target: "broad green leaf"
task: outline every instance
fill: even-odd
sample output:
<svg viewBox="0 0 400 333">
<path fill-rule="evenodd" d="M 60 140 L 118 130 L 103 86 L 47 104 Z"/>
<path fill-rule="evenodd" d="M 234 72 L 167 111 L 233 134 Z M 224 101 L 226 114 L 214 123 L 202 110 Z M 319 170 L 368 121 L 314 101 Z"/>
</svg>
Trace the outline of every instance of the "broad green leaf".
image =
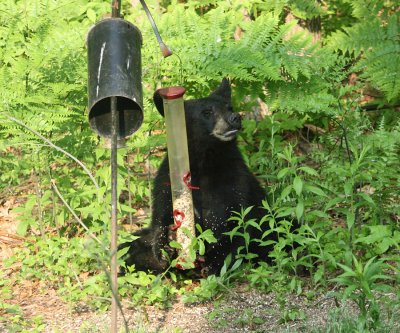
<svg viewBox="0 0 400 333">
<path fill-rule="evenodd" d="M 248 233 L 244 233 L 243 236 L 245 240 L 245 242 L 247 245 L 250 244 L 250 235 Z"/>
<path fill-rule="evenodd" d="M 87 13 L 86 11 L 87 16 L 92 23 L 95 23 L 96 21 L 96 14 L 94 10 L 90 8 L 88 8 Z"/>
<path fill-rule="evenodd" d="M 202 233 L 201 234 L 199 237 L 203 238 L 206 242 L 210 243 L 214 243 L 218 241 L 217 240 L 214 235 L 211 229 L 207 229 Z"/>
<path fill-rule="evenodd" d="M 288 186 L 284 188 L 285 189 L 281 192 L 280 199 L 282 200 L 286 198 L 292 190 L 293 186 L 292 185 L 288 185 Z"/>
<path fill-rule="evenodd" d="M 291 172 L 291 169 L 289 168 L 284 168 L 282 169 L 278 172 L 277 177 L 279 179 L 283 178 L 290 170 Z"/>
<path fill-rule="evenodd" d="M 325 206 L 325 210 L 327 210 L 334 206 L 335 206 L 339 203 L 343 202 L 343 198 L 339 197 L 336 197 L 332 199 L 328 201 L 328 202 Z"/>
<path fill-rule="evenodd" d="M 302 192 L 303 187 L 303 183 L 302 179 L 298 176 L 297 175 L 294 179 L 293 184 L 293 188 L 294 188 L 297 195 L 300 196 Z"/>
<path fill-rule="evenodd" d="M 175 273 L 171 271 L 169 271 L 170 279 L 171 277 L 172 281 L 176 283 L 177 281 L 177 277 Z"/>
<path fill-rule="evenodd" d="M 388 251 L 390 247 L 395 245 L 398 243 L 392 238 L 384 238 L 383 240 L 376 245 L 377 251 L 378 254 L 382 254 Z"/>
<path fill-rule="evenodd" d="M 25 236 L 27 232 L 29 225 L 30 225 L 29 221 L 26 220 L 19 223 L 16 231 L 18 235 L 23 236 Z"/>
<path fill-rule="evenodd" d="M 296 217 L 299 221 L 300 220 L 304 213 L 304 202 L 301 200 L 300 199 L 296 207 Z"/>
<path fill-rule="evenodd" d="M 275 217 L 279 218 L 292 215 L 293 214 L 295 209 L 292 207 L 288 207 L 283 209 L 277 214 L 277 216 Z"/>
<path fill-rule="evenodd" d="M 128 247 L 124 247 L 126 248 L 123 248 L 119 250 L 118 251 L 117 256 L 118 258 L 122 258 L 129 250 L 130 248 Z"/>
<path fill-rule="evenodd" d="M 243 259 L 240 259 L 236 260 L 234 264 L 232 266 L 231 270 L 233 271 L 240 267 L 240 266 L 243 261 Z"/>
<path fill-rule="evenodd" d="M 301 166 L 303 167 L 299 167 L 298 170 L 301 170 L 310 175 L 314 176 L 318 176 L 318 172 L 314 169 L 310 167 L 306 166 Z"/>
<path fill-rule="evenodd" d="M 309 216 L 307 217 L 317 217 L 325 219 L 330 219 L 330 215 L 322 211 L 318 210 L 311 210 L 313 211 L 309 211 L 307 215 Z"/>
<path fill-rule="evenodd" d="M 322 265 L 320 265 L 317 270 L 314 274 L 313 278 L 315 283 L 318 283 L 323 277 L 325 272 L 324 271 L 324 266 Z"/>
<path fill-rule="evenodd" d="M 204 255 L 205 251 L 205 246 L 204 242 L 200 241 L 199 242 L 199 255 Z"/>
<path fill-rule="evenodd" d="M 375 207 L 376 205 L 372 198 L 367 194 L 363 192 L 359 192 L 358 195 L 359 196 L 363 199 L 370 204 Z"/>
<path fill-rule="evenodd" d="M 255 206 L 249 206 L 251 207 L 247 207 L 241 215 L 242 215 L 242 216 L 244 220 L 244 217 L 248 215 L 253 208 Z"/>
<path fill-rule="evenodd" d="M 353 194 L 353 183 L 349 181 L 345 183 L 344 187 L 344 191 L 347 197 L 348 196 L 349 196 Z"/>
<path fill-rule="evenodd" d="M 350 211 L 348 211 L 347 214 L 346 221 L 348 229 L 351 229 L 353 226 L 355 222 L 355 216 L 354 212 Z"/>
<path fill-rule="evenodd" d="M 171 246 L 173 248 L 178 249 L 182 249 L 182 245 L 176 241 L 171 241 L 169 242 L 169 246 Z"/>
<path fill-rule="evenodd" d="M 386 239 L 386 240 L 391 238 L 392 232 L 390 226 L 386 225 L 377 225 L 375 226 L 368 226 L 369 231 L 369 235 L 362 237 L 358 237 L 355 241 L 355 243 L 372 244 L 380 241 L 384 239 Z"/>
<path fill-rule="evenodd" d="M 134 208 L 133 208 L 130 206 L 124 204 L 120 204 L 120 207 L 123 212 L 127 213 L 131 212 L 129 213 L 135 213 L 138 211 Z"/>
<path fill-rule="evenodd" d="M 311 192 L 320 196 L 327 197 L 327 196 L 321 188 L 312 185 L 306 184 L 305 183 L 304 188 L 306 191 Z"/>
<path fill-rule="evenodd" d="M 253 219 L 248 221 L 247 220 L 246 224 L 255 228 L 261 231 L 262 231 L 261 227 L 260 227 L 259 223 L 258 223 Z"/>
</svg>

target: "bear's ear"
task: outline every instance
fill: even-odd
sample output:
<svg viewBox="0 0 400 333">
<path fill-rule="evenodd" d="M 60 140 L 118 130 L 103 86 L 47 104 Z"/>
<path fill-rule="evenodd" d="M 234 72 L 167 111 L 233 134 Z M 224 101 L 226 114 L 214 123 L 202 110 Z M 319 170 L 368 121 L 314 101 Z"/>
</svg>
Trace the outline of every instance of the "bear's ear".
<svg viewBox="0 0 400 333">
<path fill-rule="evenodd" d="M 164 110 L 163 99 L 160 94 L 158 90 L 156 90 L 153 95 L 153 100 L 156 107 L 159 113 L 164 117 Z"/>
<path fill-rule="evenodd" d="M 229 79 L 225 78 L 224 77 L 219 87 L 213 92 L 212 92 L 210 96 L 217 96 L 221 97 L 227 101 L 230 101 L 231 99 L 231 87 Z"/>
</svg>

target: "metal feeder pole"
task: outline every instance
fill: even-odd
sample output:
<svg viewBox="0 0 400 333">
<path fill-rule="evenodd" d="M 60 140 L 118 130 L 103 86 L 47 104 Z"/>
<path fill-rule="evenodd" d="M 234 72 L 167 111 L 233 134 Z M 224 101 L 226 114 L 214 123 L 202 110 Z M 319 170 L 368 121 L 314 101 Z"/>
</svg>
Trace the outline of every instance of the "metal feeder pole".
<svg viewBox="0 0 400 333">
<path fill-rule="evenodd" d="M 117 142 L 118 122 L 117 101 L 117 97 L 113 96 L 111 99 L 111 159 L 110 163 L 111 165 L 111 283 L 112 293 L 111 316 L 111 332 L 117 333 L 117 320 L 118 306 L 117 302 L 118 292 L 117 273 L 118 275 L 117 262 L 117 173 L 118 169 L 117 158 Z"/>
<path fill-rule="evenodd" d="M 117 97 L 112 95 L 111 100 L 111 162 L 110 160 L 111 168 L 111 285 L 112 293 L 111 316 L 111 333 L 118 333 L 118 306 L 117 302 L 118 292 L 118 283 L 117 278 L 118 274 L 117 253 L 117 244 L 118 240 L 117 229 L 117 174 L 118 170 L 117 155 L 117 141 L 119 118 L 117 108 Z M 120 16 L 120 12 L 121 0 L 112 0 L 112 17 L 116 18 Z"/>
</svg>

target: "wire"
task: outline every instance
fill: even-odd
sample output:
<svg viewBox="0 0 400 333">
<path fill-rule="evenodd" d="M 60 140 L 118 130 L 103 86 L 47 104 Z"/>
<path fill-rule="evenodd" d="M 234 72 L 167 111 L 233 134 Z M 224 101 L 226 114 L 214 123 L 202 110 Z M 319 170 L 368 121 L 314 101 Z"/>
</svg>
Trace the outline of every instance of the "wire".
<svg viewBox="0 0 400 333">
<path fill-rule="evenodd" d="M 164 57 L 165 58 L 173 54 L 173 53 L 169 47 L 164 43 L 161 37 L 157 27 L 153 18 L 149 10 L 147 5 L 144 0 L 140 0 L 140 2 L 149 20 L 155 34 L 160 47 L 162 53 Z"/>
</svg>

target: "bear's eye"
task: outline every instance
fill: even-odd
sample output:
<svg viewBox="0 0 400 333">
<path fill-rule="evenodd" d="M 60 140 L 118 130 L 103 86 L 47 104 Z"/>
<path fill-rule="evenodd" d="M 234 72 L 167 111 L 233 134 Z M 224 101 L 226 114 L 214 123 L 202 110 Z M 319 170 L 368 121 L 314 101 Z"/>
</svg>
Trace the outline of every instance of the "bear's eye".
<svg viewBox="0 0 400 333">
<path fill-rule="evenodd" d="M 206 109 L 208 110 L 204 110 L 203 109 L 202 114 L 204 117 L 209 118 L 212 114 L 212 110 Z"/>
</svg>

